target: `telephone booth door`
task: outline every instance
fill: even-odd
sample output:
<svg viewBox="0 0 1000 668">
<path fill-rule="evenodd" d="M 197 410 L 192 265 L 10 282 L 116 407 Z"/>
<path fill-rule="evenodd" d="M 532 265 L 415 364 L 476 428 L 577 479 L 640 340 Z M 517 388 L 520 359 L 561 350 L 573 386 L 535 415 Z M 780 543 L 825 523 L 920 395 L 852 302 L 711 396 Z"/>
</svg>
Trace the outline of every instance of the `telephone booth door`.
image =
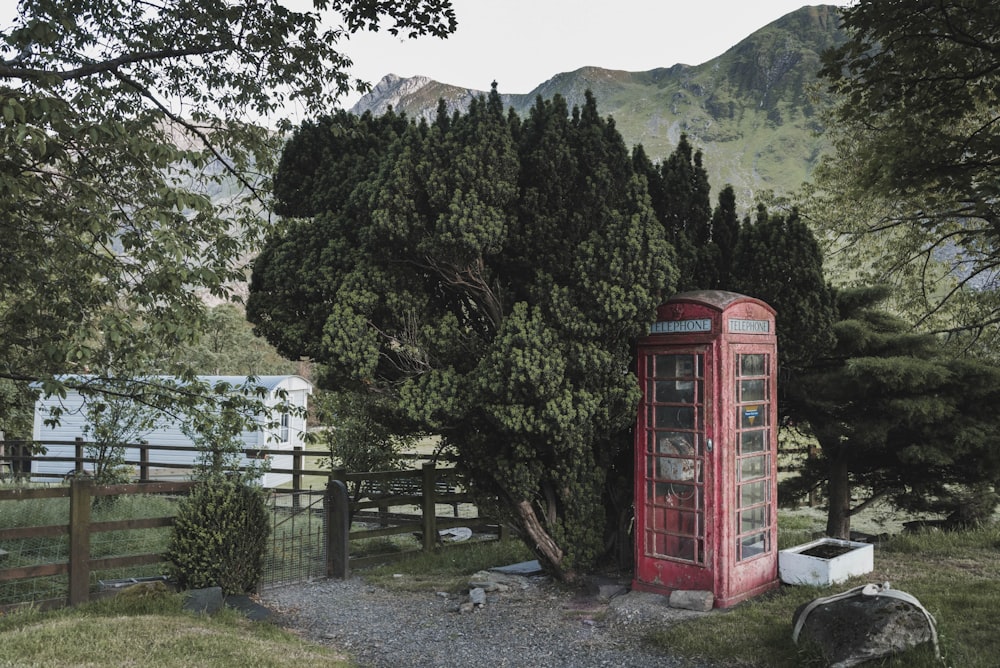
<svg viewBox="0 0 1000 668">
<path fill-rule="evenodd" d="M 675 590 L 710 590 L 718 607 L 726 607 L 777 586 L 776 467 L 777 441 L 775 428 L 777 352 L 773 309 L 758 300 L 731 292 L 703 291 L 676 295 L 658 309 L 658 322 L 638 343 L 638 376 L 643 395 L 636 426 L 635 453 L 635 589 L 667 594 Z"/>
<path fill-rule="evenodd" d="M 705 417 L 712 404 L 705 401 L 713 392 L 710 377 L 706 377 L 705 370 L 712 367 L 711 350 L 706 346 L 692 346 L 645 355 L 645 428 L 643 492 L 646 511 L 641 529 L 644 552 L 669 561 L 671 568 L 670 582 L 684 589 L 710 589 L 712 578 L 709 554 L 713 540 L 711 529 L 712 517 L 706 510 L 706 491 L 711 489 L 711 468 L 709 458 L 712 447 L 711 420 Z M 642 574 L 655 582 L 663 580 L 661 560 L 646 561 L 651 570 Z"/>
</svg>

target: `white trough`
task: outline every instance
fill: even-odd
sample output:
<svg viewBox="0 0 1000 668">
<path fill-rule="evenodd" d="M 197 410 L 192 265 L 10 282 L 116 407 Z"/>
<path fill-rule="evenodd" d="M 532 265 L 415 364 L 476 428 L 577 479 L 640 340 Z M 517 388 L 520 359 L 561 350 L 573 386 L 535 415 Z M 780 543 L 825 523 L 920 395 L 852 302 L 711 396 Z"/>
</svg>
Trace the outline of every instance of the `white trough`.
<svg viewBox="0 0 1000 668">
<path fill-rule="evenodd" d="M 852 577 L 871 572 L 874 567 L 874 548 L 873 544 L 830 538 L 822 538 L 814 541 L 779 551 L 779 577 L 785 584 L 826 586 L 843 582 Z"/>
</svg>

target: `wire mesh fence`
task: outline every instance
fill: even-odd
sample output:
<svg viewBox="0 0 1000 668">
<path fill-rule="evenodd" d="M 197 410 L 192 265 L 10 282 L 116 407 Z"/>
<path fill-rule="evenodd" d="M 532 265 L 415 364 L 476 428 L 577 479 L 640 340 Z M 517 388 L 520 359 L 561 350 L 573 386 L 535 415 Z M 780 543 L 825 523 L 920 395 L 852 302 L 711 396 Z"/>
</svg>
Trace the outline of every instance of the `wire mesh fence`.
<svg viewBox="0 0 1000 668">
<path fill-rule="evenodd" d="M 324 503 L 324 490 L 273 490 L 270 495 L 272 523 L 267 552 L 265 556 L 260 588 L 265 589 L 287 584 L 306 581 L 325 576 L 326 521 Z"/>
<path fill-rule="evenodd" d="M 67 527 L 71 514 L 71 503 L 66 486 L 10 488 L 0 499 L 0 607 L 32 602 L 48 606 L 67 601 L 70 588 L 69 564 L 73 550 L 70 532 Z M 156 555 L 164 552 L 170 535 L 168 526 L 90 531 L 88 539 L 87 561 L 94 566 L 85 573 L 89 590 L 98 590 L 104 581 L 120 578 L 138 578 L 163 574 L 165 566 L 161 563 L 143 563 L 104 568 L 96 567 L 104 560 L 126 561 L 130 555 Z M 144 518 L 170 517 L 176 513 L 177 498 L 140 494 L 124 494 L 90 498 L 90 527 L 100 527 L 102 523 L 141 523 Z"/>
</svg>

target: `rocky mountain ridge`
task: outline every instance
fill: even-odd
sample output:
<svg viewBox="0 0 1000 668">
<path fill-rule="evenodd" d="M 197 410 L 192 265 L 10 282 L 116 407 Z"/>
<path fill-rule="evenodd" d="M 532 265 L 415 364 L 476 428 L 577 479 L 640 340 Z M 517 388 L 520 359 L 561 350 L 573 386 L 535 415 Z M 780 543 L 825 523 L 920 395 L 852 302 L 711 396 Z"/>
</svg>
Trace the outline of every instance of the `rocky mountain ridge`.
<svg viewBox="0 0 1000 668">
<path fill-rule="evenodd" d="M 683 133 L 703 154 L 714 191 L 732 183 L 743 206 L 750 205 L 763 190 L 790 193 L 808 177 L 825 147 L 820 113 L 829 103 L 816 79 L 822 51 L 846 41 L 835 5 L 804 6 L 751 34 L 719 56 L 697 66 L 679 64 L 643 72 L 630 72 L 592 67 L 557 74 L 526 94 L 500 94 L 505 104 L 524 116 L 539 96 L 547 99 L 559 93 L 572 105 L 581 103 L 586 89 L 595 94 L 601 114 L 612 117 L 628 145 L 642 144 L 648 155 L 656 161 L 670 155 Z M 433 118 L 441 99 L 451 111 L 466 108 L 471 99 L 486 92 L 456 87 L 421 76 L 405 78 L 390 73 L 352 107 L 352 113 L 384 113 L 389 107 L 413 117 Z"/>
</svg>

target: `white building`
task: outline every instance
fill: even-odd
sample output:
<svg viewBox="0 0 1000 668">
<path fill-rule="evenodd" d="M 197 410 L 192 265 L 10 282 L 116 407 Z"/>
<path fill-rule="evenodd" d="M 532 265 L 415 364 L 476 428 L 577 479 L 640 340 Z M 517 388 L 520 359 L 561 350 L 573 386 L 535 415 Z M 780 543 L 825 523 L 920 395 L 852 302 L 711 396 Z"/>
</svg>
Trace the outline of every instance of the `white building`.
<svg viewBox="0 0 1000 668">
<path fill-rule="evenodd" d="M 88 440 L 88 419 L 84 397 L 75 390 L 69 390 L 65 399 L 57 396 L 39 398 L 35 405 L 33 439 L 47 448 L 45 453 L 33 456 L 31 464 L 32 480 L 54 482 L 74 471 L 75 439 Z M 262 415 L 258 418 L 259 428 L 243 433 L 244 450 L 251 452 L 259 449 L 292 450 L 297 446 L 303 446 L 306 427 L 304 411 L 313 388 L 310 382 L 298 376 L 254 376 L 254 383 L 266 391 L 262 401 L 268 408 L 286 406 L 304 409 L 277 412 L 269 417 Z M 183 431 L 180 419 L 163 415 L 149 433 L 136 435 L 132 442 L 144 441 L 153 446 L 194 446 L 193 442 Z M 150 448 L 149 467 L 155 470 L 159 463 L 185 467 L 193 466 L 199 457 L 199 452 Z M 222 383 L 241 388 L 250 378 L 245 376 L 200 376 L 200 380 L 212 386 Z M 292 469 L 293 459 L 290 454 L 269 456 L 269 468 L 274 469 Z M 291 474 L 267 473 L 262 482 L 265 487 L 274 487 L 289 481 Z M 140 456 L 138 448 L 126 448 L 125 461 L 139 462 Z M 59 414 L 57 426 L 46 424 L 46 420 L 56 409 Z M 173 471 L 176 476 L 183 469 Z M 250 460 L 244 455 L 243 463 Z"/>
</svg>

